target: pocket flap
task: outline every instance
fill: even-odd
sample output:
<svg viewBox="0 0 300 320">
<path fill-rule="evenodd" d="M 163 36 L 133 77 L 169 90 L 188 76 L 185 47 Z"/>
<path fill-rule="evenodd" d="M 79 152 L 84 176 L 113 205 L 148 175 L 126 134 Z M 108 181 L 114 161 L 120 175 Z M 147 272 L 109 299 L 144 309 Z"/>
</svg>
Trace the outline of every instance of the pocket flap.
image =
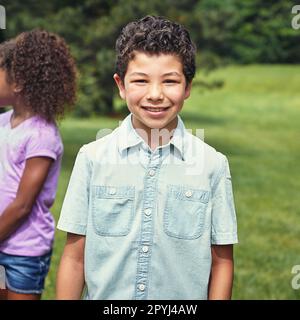
<svg viewBox="0 0 300 320">
<path fill-rule="evenodd" d="M 132 199 L 134 198 L 134 194 L 135 192 L 134 187 L 126 186 L 121 186 L 123 187 L 117 186 L 94 186 L 94 194 L 95 198 L 107 198 L 105 199 L 114 198 L 125 198 Z"/>
<path fill-rule="evenodd" d="M 188 187 L 189 186 L 181 186 L 169 185 L 168 187 L 169 195 L 176 199 L 188 201 L 199 201 L 203 203 L 208 203 L 209 199 L 209 191 L 196 189 Z"/>
</svg>

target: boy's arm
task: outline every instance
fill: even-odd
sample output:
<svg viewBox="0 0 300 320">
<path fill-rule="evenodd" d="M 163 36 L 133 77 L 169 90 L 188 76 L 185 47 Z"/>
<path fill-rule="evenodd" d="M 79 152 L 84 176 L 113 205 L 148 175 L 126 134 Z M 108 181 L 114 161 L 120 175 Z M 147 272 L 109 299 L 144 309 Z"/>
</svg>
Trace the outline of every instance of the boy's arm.
<svg viewBox="0 0 300 320">
<path fill-rule="evenodd" d="M 208 300 L 227 300 L 231 299 L 233 280 L 234 263 L 233 260 L 233 245 L 212 245 L 211 249 L 212 255 L 212 264 L 209 284 L 208 291 Z"/>
<path fill-rule="evenodd" d="M 41 190 L 48 175 L 53 159 L 46 157 L 34 157 L 27 160 L 25 167 L 18 189 L 15 199 L 4 211 L 0 217 L 0 243 L 8 237 L 21 225 L 31 212 L 34 204 Z"/>
<path fill-rule="evenodd" d="M 84 256 L 85 240 L 85 236 L 68 233 L 67 238 L 62 257 L 60 263 L 57 276 L 56 287 L 56 299 L 61 300 L 79 300 L 81 297 L 85 283 L 84 276 Z"/>
</svg>

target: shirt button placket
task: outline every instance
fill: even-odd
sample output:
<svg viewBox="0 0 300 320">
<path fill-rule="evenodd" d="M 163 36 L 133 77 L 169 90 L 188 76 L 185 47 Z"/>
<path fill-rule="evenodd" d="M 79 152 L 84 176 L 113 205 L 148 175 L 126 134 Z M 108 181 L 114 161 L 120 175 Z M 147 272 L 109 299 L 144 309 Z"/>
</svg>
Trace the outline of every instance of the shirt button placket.
<svg viewBox="0 0 300 320">
<path fill-rule="evenodd" d="M 148 279 L 149 267 L 151 256 L 151 247 L 153 240 L 153 217 L 155 205 L 157 194 L 157 180 L 159 165 L 159 160 L 157 163 L 158 158 L 155 159 L 151 158 L 150 159 L 144 180 L 144 198 L 142 215 L 141 236 L 139 244 L 138 264 L 137 268 L 136 287 L 136 300 L 143 300 L 147 299 L 148 293 Z"/>
</svg>

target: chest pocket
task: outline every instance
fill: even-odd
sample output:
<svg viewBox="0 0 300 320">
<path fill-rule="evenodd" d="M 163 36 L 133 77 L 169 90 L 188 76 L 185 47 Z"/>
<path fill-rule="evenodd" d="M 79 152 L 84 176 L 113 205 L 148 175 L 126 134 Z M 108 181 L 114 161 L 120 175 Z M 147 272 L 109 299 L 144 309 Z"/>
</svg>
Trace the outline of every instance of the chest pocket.
<svg viewBox="0 0 300 320">
<path fill-rule="evenodd" d="M 96 234 L 103 236 L 124 236 L 128 234 L 131 228 L 134 210 L 134 201 L 135 191 L 134 187 L 126 186 L 122 187 L 106 186 L 94 186 L 93 190 L 92 205 L 92 214 L 93 226 Z"/>
<path fill-rule="evenodd" d="M 204 227 L 206 210 L 209 199 L 209 191 L 194 189 L 184 186 L 178 186 L 168 185 L 167 198 L 164 214 L 164 230 L 167 235 L 178 238 L 185 239 L 196 239 L 202 235 Z"/>
</svg>

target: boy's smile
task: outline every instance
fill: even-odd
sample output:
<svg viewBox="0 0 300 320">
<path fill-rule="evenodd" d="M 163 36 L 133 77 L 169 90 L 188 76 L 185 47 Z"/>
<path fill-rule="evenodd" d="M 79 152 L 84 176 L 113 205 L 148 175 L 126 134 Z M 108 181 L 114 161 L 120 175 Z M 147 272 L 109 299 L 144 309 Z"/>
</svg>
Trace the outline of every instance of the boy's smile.
<svg viewBox="0 0 300 320">
<path fill-rule="evenodd" d="M 183 71 L 183 66 L 180 59 L 176 56 L 171 54 L 154 54 L 150 55 L 143 52 L 134 52 L 134 58 L 129 61 L 125 77 L 123 82 L 117 74 L 113 75 L 118 86 L 121 98 L 125 100 L 130 111 L 133 115 L 133 126 L 137 129 L 142 129 L 146 131 L 149 136 L 151 129 L 166 129 L 170 131 L 176 128 L 177 124 L 177 115 L 182 108 L 185 99 L 189 97 L 191 84 L 186 85 L 186 80 Z"/>
</svg>

